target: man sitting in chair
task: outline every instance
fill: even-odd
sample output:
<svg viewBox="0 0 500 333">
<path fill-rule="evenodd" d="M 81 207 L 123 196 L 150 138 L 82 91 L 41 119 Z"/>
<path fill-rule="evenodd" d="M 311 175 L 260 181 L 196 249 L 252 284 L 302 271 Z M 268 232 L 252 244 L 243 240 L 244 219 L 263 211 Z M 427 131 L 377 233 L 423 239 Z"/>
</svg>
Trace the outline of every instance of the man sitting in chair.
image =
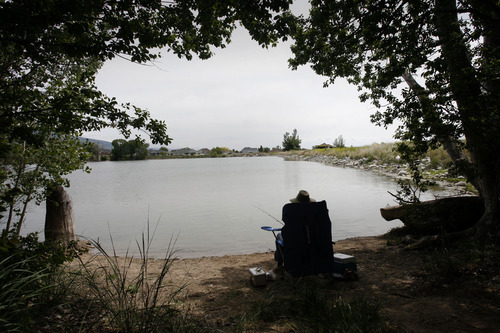
<svg viewBox="0 0 500 333">
<path fill-rule="evenodd" d="M 295 198 L 290 199 L 291 203 L 283 205 L 282 220 L 284 224 L 281 231 L 276 238 L 276 244 L 275 259 L 277 262 L 277 270 L 284 266 L 285 270 L 293 276 L 301 276 L 333 272 L 333 253 L 331 227 L 331 223 L 328 212 L 327 206 L 325 201 L 317 202 L 309 196 L 307 191 L 301 189 Z"/>
<path fill-rule="evenodd" d="M 277 235 L 275 243 L 276 245 L 276 249 L 274 257 L 277 262 L 277 266 L 279 267 L 283 266 L 283 260 L 284 262 L 283 253 L 283 237 L 281 232 L 280 231 Z M 293 204 L 298 204 L 312 202 L 316 202 L 316 200 L 311 198 L 310 197 L 309 193 L 305 190 L 300 190 L 296 197 L 289 200 Z"/>
</svg>

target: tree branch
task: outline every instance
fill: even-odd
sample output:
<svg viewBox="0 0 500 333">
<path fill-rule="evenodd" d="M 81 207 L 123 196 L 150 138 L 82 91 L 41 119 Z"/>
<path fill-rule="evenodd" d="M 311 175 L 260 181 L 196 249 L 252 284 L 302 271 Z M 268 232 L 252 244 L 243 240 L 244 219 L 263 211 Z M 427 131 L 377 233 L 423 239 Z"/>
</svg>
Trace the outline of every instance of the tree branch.
<svg viewBox="0 0 500 333">
<path fill-rule="evenodd" d="M 459 146 L 458 147 L 456 140 L 449 135 L 444 135 L 442 131 L 436 129 L 434 124 L 433 128 L 433 132 L 438 140 L 443 146 L 447 153 L 448 153 L 454 164 L 458 164 L 462 165 L 465 163 L 471 164 Z M 412 74 L 407 70 L 401 75 L 411 90 L 414 92 L 418 99 L 421 106 L 424 111 L 424 115 L 434 111 L 427 93 L 426 89 L 421 86 L 414 78 Z"/>
</svg>

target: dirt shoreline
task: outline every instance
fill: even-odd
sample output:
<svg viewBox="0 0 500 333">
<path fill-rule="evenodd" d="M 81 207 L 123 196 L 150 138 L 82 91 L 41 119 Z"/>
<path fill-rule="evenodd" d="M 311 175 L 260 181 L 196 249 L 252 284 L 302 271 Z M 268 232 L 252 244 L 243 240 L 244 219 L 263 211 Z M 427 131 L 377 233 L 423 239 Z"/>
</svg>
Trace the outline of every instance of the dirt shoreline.
<svg viewBox="0 0 500 333">
<path fill-rule="evenodd" d="M 421 252 L 409 251 L 397 246 L 389 246 L 383 236 L 359 237 L 337 241 L 334 248 L 335 252 L 354 255 L 357 261 L 359 281 L 334 281 L 333 288 L 345 297 L 360 295 L 379 301 L 381 305 L 381 315 L 396 332 L 492 332 L 500 330 L 500 308 L 498 302 L 499 283 L 498 278 L 485 290 L 470 288 L 460 291 L 446 286 L 430 289 L 425 284 L 425 268 L 426 255 Z M 254 287 L 249 280 L 249 268 L 259 266 L 268 271 L 274 268 L 273 252 L 180 259 L 173 263 L 168 276 L 169 284 L 176 287 L 185 286 L 178 298 L 179 304 L 212 327 L 216 327 L 225 332 L 232 332 L 235 321 L 248 313 L 250 305 L 259 300 L 264 300 L 276 285 L 285 281 L 268 281 L 266 287 Z M 260 323 L 264 326 L 252 332 L 291 332 L 278 323 Z M 153 278 L 160 270 L 164 260 L 151 259 L 149 263 L 149 273 Z M 136 259 L 131 267 L 130 276 L 140 268 L 140 261 Z M 326 279 L 319 279 L 317 283 L 326 283 Z"/>
</svg>

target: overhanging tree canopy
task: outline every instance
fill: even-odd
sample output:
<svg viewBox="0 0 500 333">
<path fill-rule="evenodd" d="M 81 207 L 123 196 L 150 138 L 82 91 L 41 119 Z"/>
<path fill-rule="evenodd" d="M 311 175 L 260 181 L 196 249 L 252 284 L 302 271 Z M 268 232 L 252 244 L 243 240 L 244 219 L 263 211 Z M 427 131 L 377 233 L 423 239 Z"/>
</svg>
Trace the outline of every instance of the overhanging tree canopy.
<svg viewBox="0 0 500 333">
<path fill-rule="evenodd" d="M 15 152 L 25 153 L 35 149 L 46 149 L 45 144 L 51 138 L 75 137 L 85 131 L 94 131 L 109 127 L 117 128 L 128 138 L 133 127 L 148 132 L 153 143 L 168 144 L 171 140 L 167 134 L 165 122 L 151 119 L 149 112 L 128 104 L 120 104 L 113 98 L 105 96 L 95 85 L 95 76 L 102 63 L 117 56 L 125 57 L 136 62 L 145 62 L 157 58 L 160 47 L 190 60 L 194 55 L 204 59 L 211 57 L 213 47 L 223 47 L 230 42 L 230 35 L 239 22 L 263 45 L 273 44 L 287 32 L 288 15 L 281 13 L 289 7 L 289 0 L 267 1 L 226 0 L 184 1 L 140 0 L 17 0 L 0 2 L 0 163 L 0 213 L 22 196 L 29 200 L 34 180 L 27 179 L 24 188 L 15 180 L 23 178 L 25 158 L 21 155 L 13 156 Z M 84 165 L 79 161 L 61 160 L 61 165 L 51 164 L 46 182 L 37 186 L 49 186 L 51 182 L 61 183 L 61 176 Z M 44 162 L 30 159 L 31 166 Z M 81 154 L 73 154 L 74 158 L 81 158 Z M 45 155 L 30 153 L 33 157 Z M 61 150 L 59 155 L 64 156 L 65 152 Z"/>
<path fill-rule="evenodd" d="M 164 47 L 179 56 L 191 59 L 195 54 L 204 60 L 212 55 L 211 47 L 224 47 L 230 40 L 231 34 L 238 22 L 242 23 L 261 44 L 274 43 L 286 30 L 286 16 L 277 15 L 288 8 L 288 1 L 232 1 L 228 0 L 208 1 L 169 1 L 153 0 L 131 1 L 107 0 L 20 0 L 0 2 L 0 46 L 2 50 L 0 61 L 0 129 L 10 137 L 28 138 L 34 132 L 24 126 L 33 122 L 54 126 L 54 130 L 70 134 L 81 131 L 98 130 L 104 127 L 116 127 L 128 135 L 127 127 L 143 128 L 150 133 L 153 143 L 169 143 L 165 123 L 151 119 L 146 111 L 127 105 L 120 105 L 113 99 L 102 95 L 94 84 L 94 78 L 100 63 L 116 56 L 127 56 L 133 61 L 144 62 L 158 57 L 157 48 Z M 69 80 L 64 77 L 68 67 L 78 68 L 77 76 L 70 86 L 65 85 Z M 51 91 L 45 89 L 50 85 Z"/>
<path fill-rule="evenodd" d="M 369 100 L 381 110 L 372 116 L 372 120 L 381 125 L 391 124 L 395 120 L 402 121 L 395 138 L 412 141 L 416 150 L 423 151 L 439 144 L 443 145 L 455 164 L 478 190 L 485 204 L 485 214 L 474 230 L 479 234 L 499 227 L 500 159 L 500 4 L 495 0 L 345 0 L 325 1 L 311 0 L 310 17 L 300 19 L 300 23 L 294 35 L 293 58 L 289 61 L 292 69 L 309 63 L 317 74 L 328 77 L 326 85 L 331 84 L 339 77 L 343 77 L 363 91 L 361 97 L 363 101 Z M 471 154 L 465 155 L 464 148 Z"/>
</svg>

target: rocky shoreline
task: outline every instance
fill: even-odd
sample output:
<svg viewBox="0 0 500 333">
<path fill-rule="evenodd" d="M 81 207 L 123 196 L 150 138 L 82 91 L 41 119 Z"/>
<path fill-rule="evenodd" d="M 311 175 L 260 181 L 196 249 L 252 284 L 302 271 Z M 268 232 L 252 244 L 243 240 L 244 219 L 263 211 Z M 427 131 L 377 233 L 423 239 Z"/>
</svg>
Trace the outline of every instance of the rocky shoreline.
<svg viewBox="0 0 500 333">
<path fill-rule="evenodd" d="M 346 168 L 352 168 L 371 172 L 388 177 L 395 180 L 395 181 L 405 179 L 409 180 L 411 177 L 407 164 L 389 163 L 384 163 L 377 160 L 368 160 L 367 158 L 355 159 L 348 157 L 344 157 L 340 158 L 336 156 L 316 154 L 312 155 L 303 154 L 289 154 L 280 156 L 286 160 L 305 161 L 320 163 L 330 166 Z M 429 181 L 441 192 L 440 197 L 471 195 L 475 195 L 476 193 L 471 192 L 465 177 L 461 176 L 455 177 L 451 177 L 447 169 L 429 169 L 430 162 L 430 158 L 425 158 L 419 163 L 423 170 L 427 170 L 422 173 L 425 179 Z"/>
</svg>

